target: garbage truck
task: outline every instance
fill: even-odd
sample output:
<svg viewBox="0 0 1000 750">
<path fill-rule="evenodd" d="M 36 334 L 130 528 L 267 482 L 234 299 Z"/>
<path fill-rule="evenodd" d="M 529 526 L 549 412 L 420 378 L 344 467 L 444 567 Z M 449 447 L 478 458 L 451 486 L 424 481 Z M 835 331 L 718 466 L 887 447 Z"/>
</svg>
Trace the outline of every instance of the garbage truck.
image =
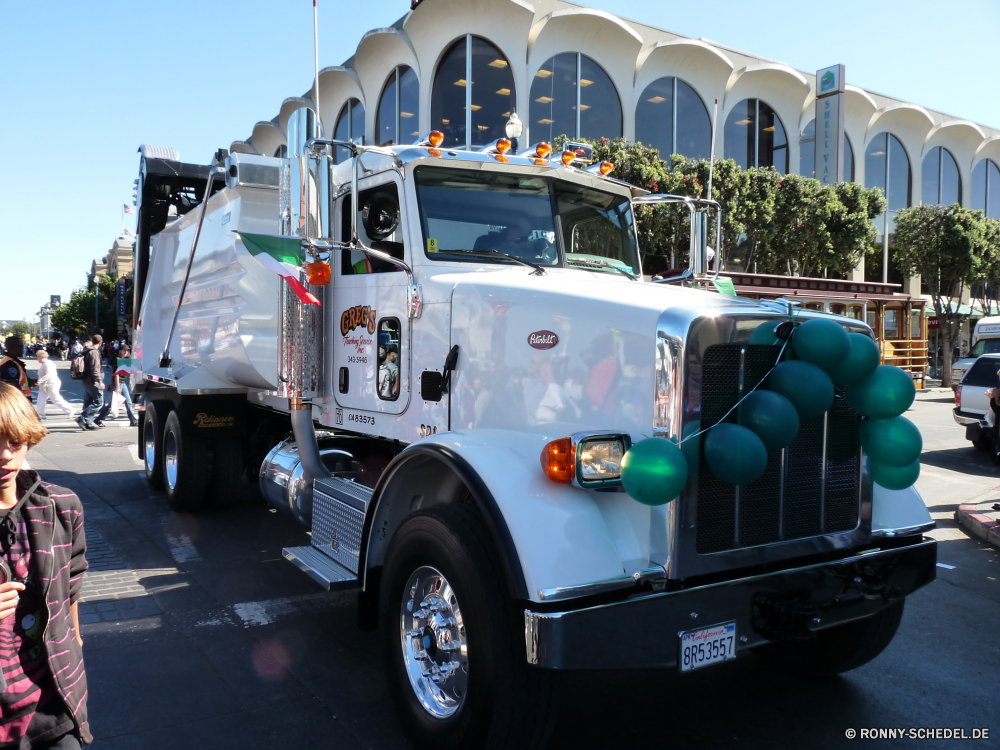
<svg viewBox="0 0 1000 750">
<path fill-rule="evenodd" d="M 740 402 L 785 358 L 794 326 L 824 318 L 854 335 L 873 336 L 861 321 L 715 292 L 708 245 L 718 241 L 719 204 L 683 196 L 652 195 L 616 178 L 610 163 L 586 164 L 574 148 L 558 153 L 542 142 L 516 154 L 504 138 L 476 151 L 442 148 L 439 132 L 410 145 L 376 147 L 324 138 L 313 110 L 304 106 L 289 118 L 287 153 L 280 157 L 220 152 L 211 165 L 184 164 L 169 148 L 141 147 L 135 265 L 133 382 L 141 402 L 138 450 L 148 480 L 179 513 L 234 503 L 241 479 L 257 482 L 267 503 L 296 519 L 309 531 L 308 544 L 284 549 L 282 555 L 325 590 L 356 589 L 359 628 L 381 629 L 387 679 L 404 728 L 419 746 L 530 747 L 544 743 L 552 730 L 561 675 L 574 670 L 672 669 L 686 674 L 756 653 L 789 670 L 825 675 L 851 670 L 876 657 L 894 637 L 908 595 L 935 579 L 936 550 L 929 513 L 915 488 L 889 489 L 873 482 L 858 433 L 862 421 L 838 384 L 825 413 L 802 419 L 791 443 L 766 452 L 757 478 L 734 485 L 706 454 L 707 430 L 740 422 Z M 639 206 L 670 203 L 690 228 L 689 268 L 659 282 L 644 274 L 635 221 Z M 643 453 L 681 449 L 680 484 L 658 484 L 656 459 L 646 468 L 654 501 L 629 487 L 629 466 L 639 466 Z"/>
</svg>

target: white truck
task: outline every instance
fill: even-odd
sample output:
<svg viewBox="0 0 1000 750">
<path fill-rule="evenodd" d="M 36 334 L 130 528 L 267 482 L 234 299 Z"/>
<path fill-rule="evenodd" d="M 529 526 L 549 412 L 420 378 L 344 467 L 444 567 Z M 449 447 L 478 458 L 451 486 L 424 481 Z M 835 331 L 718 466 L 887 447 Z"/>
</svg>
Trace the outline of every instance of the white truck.
<svg viewBox="0 0 1000 750">
<path fill-rule="evenodd" d="M 973 331 L 971 348 L 967 356 L 952 364 L 952 388 L 956 389 L 966 373 L 979 357 L 985 354 L 1000 354 L 1000 316 L 983 317 L 976 322 Z"/>
<path fill-rule="evenodd" d="M 934 525 L 916 490 L 891 492 L 872 485 L 858 443 L 859 416 L 840 397 L 823 417 L 803 421 L 793 444 L 769 454 L 766 474 L 747 486 L 726 485 L 708 470 L 698 437 L 684 442 L 690 473 L 680 496 L 665 505 L 645 506 L 623 491 L 620 466 L 629 445 L 653 437 L 677 441 L 717 422 L 775 363 L 776 347 L 748 343 L 761 324 L 782 331 L 793 310 L 689 287 L 706 279 L 705 223 L 716 205 L 681 197 L 651 196 L 607 174 L 608 164 L 579 169 L 571 151 L 553 159 L 545 143 L 513 156 L 501 140 L 478 152 L 438 149 L 434 132 L 418 144 L 375 148 L 321 138 L 312 111 L 304 107 L 290 118 L 287 159 L 229 153 L 210 168 L 157 157 L 146 147 L 141 160 L 135 270 L 135 390 L 143 399 L 138 450 L 149 480 L 181 512 L 230 501 L 242 474 L 258 481 L 266 501 L 297 518 L 311 533 L 309 544 L 284 550 L 284 556 L 327 589 L 357 588 L 360 626 L 382 628 L 386 669 L 403 724 L 419 746 L 532 747 L 551 731 L 559 673 L 567 670 L 669 668 L 687 672 L 757 652 L 791 669 L 822 674 L 851 670 L 880 654 L 896 632 L 906 596 L 935 578 L 936 543 L 922 534 Z M 638 203 L 674 201 L 691 212 L 691 267 L 679 277 L 657 284 L 643 279 L 634 215 Z M 300 238 L 311 280 L 330 283 L 306 285 L 323 305 L 303 305 L 286 283 L 254 258 L 236 231 Z M 862 322 L 826 315 L 851 330 L 872 333 Z"/>
</svg>

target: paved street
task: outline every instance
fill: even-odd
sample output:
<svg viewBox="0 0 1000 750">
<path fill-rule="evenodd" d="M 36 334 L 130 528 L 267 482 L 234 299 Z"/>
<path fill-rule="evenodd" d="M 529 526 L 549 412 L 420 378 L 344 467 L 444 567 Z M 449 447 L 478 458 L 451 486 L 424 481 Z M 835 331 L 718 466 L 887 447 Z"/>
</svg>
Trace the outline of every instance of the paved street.
<svg viewBox="0 0 1000 750">
<path fill-rule="evenodd" d="M 48 419 L 50 435 L 28 458 L 46 479 L 76 490 L 84 503 L 91 562 L 81 607 L 92 726 L 98 750 L 193 748 L 406 748 L 390 704 L 378 654 L 378 634 L 358 631 L 354 593 L 327 595 L 281 558 L 281 547 L 308 543 L 304 530 L 268 508 L 245 482 L 244 501 L 237 509 L 178 516 L 169 510 L 164 496 L 149 492 L 134 448 L 136 435 L 123 416 L 99 432 L 84 432 L 60 415 Z M 555 747 L 775 748 L 840 748 L 864 742 L 844 738 L 848 727 L 990 727 L 993 738 L 986 742 L 882 741 L 878 747 L 998 747 L 1000 729 L 1000 553 L 968 537 L 952 519 L 956 505 L 1000 485 L 1000 471 L 964 440 L 964 431 L 951 421 L 951 393 L 922 393 L 908 415 L 924 434 L 923 470 L 918 486 L 939 526 L 939 579 L 909 599 L 898 637 L 878 660 L 841 678 L 819 682 L 788 678 L 751 656 L 684 677 L 674 672 L 573 674 L 567 681 Z M 66 398 L 82 398 L 60 362 Z"/>
</svg>

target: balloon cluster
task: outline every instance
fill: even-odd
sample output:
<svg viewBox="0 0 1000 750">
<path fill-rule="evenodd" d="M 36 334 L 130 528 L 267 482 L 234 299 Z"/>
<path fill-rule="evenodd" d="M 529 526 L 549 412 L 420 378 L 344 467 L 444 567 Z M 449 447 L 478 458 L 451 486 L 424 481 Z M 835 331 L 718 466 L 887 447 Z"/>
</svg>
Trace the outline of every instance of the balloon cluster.
<svg viewBox="0 0 1000 750">
<path fill-rule="evenodd" d="M 704 442 L 705 459 L 712 472 L 725 482 L 736 485 L 750 484 L 765 472 L 768 452 L 786 447 L 796 438 L 800 421 L 820 417 L 833 406 L 836 384 L 845 386 L 845 401 L 864 418 L 859 429 L 860 443 L 867 457 L 868 473 L 877 484 L 896 491 L 913 485 L 919 474 L 919 456 L 923 445 L 918 429 L 901 415 L 914 402 L 915 388 L 911 376 L 900 368 L 880 364 L 877 344 L 864 333 L 847 333 L 841 325 L 828 319 L 810 319 L 795 328 L 789 345 L 797 358 L 779 362 L 770 372 L 766 390 L 755 390 L 740 403 L 738 424 L 720 423 L 709 429 Z M 770 322 L 755 329 L 750 343 L 780 344 Z"/>
</svg>

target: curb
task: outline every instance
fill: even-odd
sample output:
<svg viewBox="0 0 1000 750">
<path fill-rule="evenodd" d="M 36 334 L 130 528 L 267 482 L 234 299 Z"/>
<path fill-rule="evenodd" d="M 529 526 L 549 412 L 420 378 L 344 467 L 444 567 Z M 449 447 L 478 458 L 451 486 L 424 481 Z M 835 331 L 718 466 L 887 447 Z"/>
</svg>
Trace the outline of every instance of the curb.
<svg viewBox="0 0 1000 750">
<path fill-rule="evenodd" d="M 959 525 L 973 535 L 995 546 L 1000 548 L 1000 522 L 983 512 L 984 509 L 974 504 L 960 505 L 955 514 L 955 519 Z"/>
</svg>

